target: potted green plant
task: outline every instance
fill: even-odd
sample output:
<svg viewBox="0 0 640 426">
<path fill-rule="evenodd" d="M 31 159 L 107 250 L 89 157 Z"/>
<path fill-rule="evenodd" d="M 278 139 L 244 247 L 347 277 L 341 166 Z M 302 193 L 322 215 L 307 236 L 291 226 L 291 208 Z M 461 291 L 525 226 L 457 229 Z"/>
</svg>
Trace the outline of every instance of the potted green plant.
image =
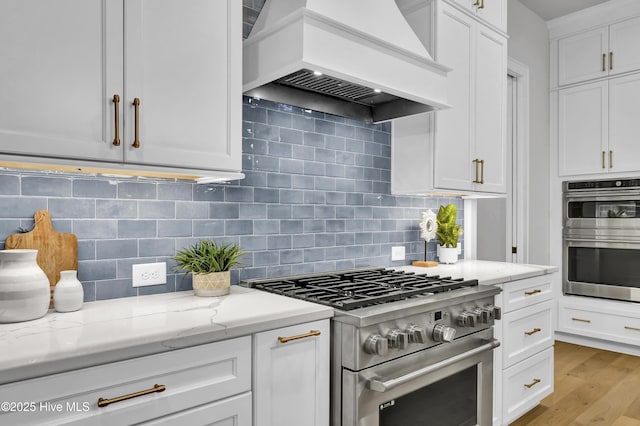
<svg viewBox="0 0 640 426">
<path fill-rule="evenodd" d="M 220 296 L 228 294 L 230 289 L 230 268 L 241 265 L 239 259 L 245 252 L 236 244 L 218 244 L 212 240 L 203 240 L 177 252 L 173 259 L 177 262 L 176 271 L 184 270 L 185 274 L 192 273 L 194 294 L 198 296 Z"/>
<path fill-rule="evenodd" d="M 457 262 L 458 258 L 458 253 L 457 246 L 459 237 L 463 232 L 462 227 L 456 223 L 457 209 L 454 204 L 449 204 L 445 206 L 440 206 L 436 219 L 437 225 L 437 236 L 439 240 L 438 255 L 440 263 L 452 264 Z"/>
</svg>

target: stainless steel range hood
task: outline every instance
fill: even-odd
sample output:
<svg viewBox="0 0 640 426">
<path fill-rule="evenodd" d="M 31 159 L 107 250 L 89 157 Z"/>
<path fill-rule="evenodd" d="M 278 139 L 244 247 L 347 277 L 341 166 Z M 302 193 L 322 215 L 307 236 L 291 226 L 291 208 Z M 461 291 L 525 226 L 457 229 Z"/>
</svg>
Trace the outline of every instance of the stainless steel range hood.
<svg viewBox="0 0 640 426">
<path fill-rule="evenodd" d="M 371 122 L 378 122 L 448 107 L 446 100 L 446 74 L 450 69 L 434 61 L 411 28 L 393 0 L 267 0 L 249 36 L 244 42 L 243 89 L 246 95 Z"/>
</svg>

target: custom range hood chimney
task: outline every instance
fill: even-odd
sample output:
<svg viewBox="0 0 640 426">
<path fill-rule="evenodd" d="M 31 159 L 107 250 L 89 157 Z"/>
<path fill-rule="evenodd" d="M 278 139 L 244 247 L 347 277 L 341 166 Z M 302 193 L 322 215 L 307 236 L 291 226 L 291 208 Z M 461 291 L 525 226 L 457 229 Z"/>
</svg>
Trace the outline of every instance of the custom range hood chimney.
<svg viewBox="0 0 640 426">
<path fill-rule="evenodd" d="M 434 61 L 402 15 L 394 0 L 267 0 L 248 38 L 244 41 L 243 90 L 245 95 L 370 122 L 379 122 L 410 115 L 449 107 L 446 101 L 446 74 L 450 69 Z"/>
</svg>

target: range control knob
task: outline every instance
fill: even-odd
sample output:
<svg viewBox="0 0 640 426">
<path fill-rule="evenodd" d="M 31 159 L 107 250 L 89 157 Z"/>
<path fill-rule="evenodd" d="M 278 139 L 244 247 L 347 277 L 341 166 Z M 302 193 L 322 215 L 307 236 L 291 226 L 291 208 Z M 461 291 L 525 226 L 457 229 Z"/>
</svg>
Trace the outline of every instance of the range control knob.
<svg viewBox="0 0 640 426">
<path fill-rule="evenodd" d="M 423 328 L 415 325 L 409 325 L 406 331 L 409 337 L 409 343 L 425 343 L 426 339 L 425 332 Z"/>
<path fill-rule="evenodd" d="M 377 334 L 375 334 L 368 337 L 364 343 L 363 348 L 365 352 L 374 355 L 379 355 L 383 356 L 387 354 L 388 348 L 388 340 Z"/>
<path fill-rule="evenodd" d="M 493 305 L 486 305 L 485 308 L 486 309 L 492 312 L 492 318 L 496 320 L 501 320 L 501 308 Z"/>
<path fill-rule="evenodd" d="M 452 327 L 439 323 L 434 326 L 433 331 L 433 339 L 437 342 L 451 342 L 454 338 L 456 333 L 456 329 Z"/>
<path fill-rule="evenodd" d="M 473 312 L 478 316 L 480 324 L 481 323 L 488 323 L 491 318 L 493 314 L 493 311 L 485 308 L 477 307 Z"/>
<path fill-rule="evenodd" d="M 402 349 L 406 349 L 408 342 L 408 333 L 403 332 L 399 329 L 393 329 L 387 336 L 388 346 L 392 348 Z"/>
<path fill-rule="evenodd" d="M 474 327 L 476 326 L 477 318 L 478 318 L 476 314 L 471 312 L 465 311 L 464 311 L 459 315 L 458 319 L 458 323 L 460 326 L 469 327 Z"/>
</svg>

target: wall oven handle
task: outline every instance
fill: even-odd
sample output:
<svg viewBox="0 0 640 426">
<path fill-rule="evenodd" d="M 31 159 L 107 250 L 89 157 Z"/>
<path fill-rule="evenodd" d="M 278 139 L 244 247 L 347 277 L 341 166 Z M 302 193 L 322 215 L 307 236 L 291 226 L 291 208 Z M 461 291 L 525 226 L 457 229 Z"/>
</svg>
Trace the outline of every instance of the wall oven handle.
<svg viewBox="0 0 640 426">
<path fill-rule="evenodd" d="M 438 370 L 449 366 L 466 359 L 487 351 L 492 350 L 500 346 L 500 342 L 498 339 L 494 339 L 483 345 L 463 353 L 454 356 L 399 377 L 386 380 L 381 380 L 376 378 L 370 379 L 367 383 L 367 387 L 371 390 L 378 392 L 385 392 L 401 385 Z"/>
</svg>

